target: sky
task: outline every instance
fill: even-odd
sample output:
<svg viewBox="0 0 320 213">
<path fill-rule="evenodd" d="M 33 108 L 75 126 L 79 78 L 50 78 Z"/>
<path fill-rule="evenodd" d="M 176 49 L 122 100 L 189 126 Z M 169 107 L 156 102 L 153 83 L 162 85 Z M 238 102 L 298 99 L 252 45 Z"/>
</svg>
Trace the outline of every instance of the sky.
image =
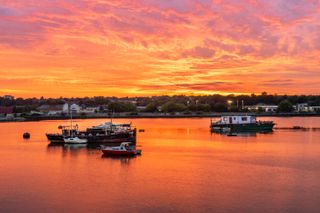
<svg viewBox="0 0 320 213">
<path fill-rule="evenodd" d="M 131 0 L 0 0 L 0 95 L 10 94 L 19 97 L 44 97 L 129 96 L 173 95 L 243 94 L 260 93 L 264 91 L 273 94 L 320 94 L 320 1 L 314 0 Z"/>
</svg>

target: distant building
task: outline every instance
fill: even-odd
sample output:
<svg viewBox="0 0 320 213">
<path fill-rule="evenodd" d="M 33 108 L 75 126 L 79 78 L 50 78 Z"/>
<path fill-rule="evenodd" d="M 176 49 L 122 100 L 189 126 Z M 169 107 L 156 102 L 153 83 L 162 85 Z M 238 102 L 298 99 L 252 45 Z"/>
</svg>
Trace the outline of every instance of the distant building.
<svg viewBox="0 0 320 213">
<path fill-rule="evenodd" d="M 86 113 L 91 114 L 95 113 L 99 111 L 99 107 L 88 107 L 81 109 L 80 113 L 81 112 L 82 113 Z"/>
<path fill-rule="evenodd" d="M 298 112 L 308 112 L 309 111 L 309 107 L 308 103 L 300 103 L 295 106 L 295 110 Z"/>
<path fill-rule="evenodd" d="M 310 112 L 320 112 L 320 106 L 310 106 L 308 107 Z"/>
<path fill-rule="evenodd" d="M 309 106 L 309 104 L 307 103 L 300 103 L 296 105 L 295 106 L 295 110 L 298 112 L 319 112 L 320 110 L 320 106 Z"/>
<path fill-rule="evenodd" d="M 73 113 L 79 113 L 81 109 L 80 110 L 80 106 L 76 104 L 72 104 L 70 107 L 70 111 Z"/>
<path fill-rule="evenodd" d="M 250 111 L 254 112 L 258 111 L 267 112 L 276 112 L 278 107 L 277 105 L 270 105 L 262 104 L 259 104 L 255 105 L 245 106 L 245 108 L 246 108 Z"/>
<path fill-rule="evenodd" d="M 7 114 L 6 117 L 7 120 L 13 120 L 14 118 L 14 114 Z"/>
<path fill-rule="evenodd" d="M 64 105 L 42 105 L 38 107 L 37 110 L 43 113 L 48 113 L 53 111 L 57 112 L 61 112 L 59 113 L 63 112 L 63 109 Z"/>
<path fill-rule="evenodd" d="M 62 112 L 68 114 L 69 112 L 69 105 L 70 104 L 66 103 L 62 106 Z"/>
<path fill-rule="evenodd" d="M 146 106 L 138 106 L 136 107 L 138 112 L 139 110 L 141 112 L 145 110 L 146 108 Z"/>
<path fill-rule="evenodd" d="M 3 98 L 9 100 L 13 100 L 14 98 L 14 96 L 10 95 L 4 95 Z"/>
</svg>

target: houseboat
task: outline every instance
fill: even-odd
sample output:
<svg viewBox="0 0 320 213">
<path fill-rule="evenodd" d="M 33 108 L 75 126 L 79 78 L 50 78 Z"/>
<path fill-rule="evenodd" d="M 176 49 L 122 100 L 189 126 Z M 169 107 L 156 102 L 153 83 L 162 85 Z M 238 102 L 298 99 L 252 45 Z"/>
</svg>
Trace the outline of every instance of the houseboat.
<svg viewBox="0 0 320 213">
<path fill-rule="evenodd" d="M 221 116 L 221 119 L 216 122 L 211 121 L 210 127 L 212 131 L 217 132 L 269 132 L 273 131 L 273 128 L 275 124 L 273 121 L 257 121 L 256 117 L 247 115 L 241 116 L 237 115 L 234 115 L 230 116 Z"/>
</svg>

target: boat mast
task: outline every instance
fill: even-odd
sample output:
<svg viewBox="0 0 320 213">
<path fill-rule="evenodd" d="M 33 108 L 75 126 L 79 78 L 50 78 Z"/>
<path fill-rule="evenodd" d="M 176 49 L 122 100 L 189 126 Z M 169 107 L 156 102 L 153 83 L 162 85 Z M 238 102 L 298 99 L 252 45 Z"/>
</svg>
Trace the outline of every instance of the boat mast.
<svg viewBox="0 0 320 213">
<path fill-rule="evenodd" d="M 110 130 L 112 133 L 113 120 L 113 116 L 114 110 L 112 110 L 111 115 L 111 123 Z"/>
<path fill-rule="evenodd" d="M 72 111 L 70 107 L 70 113 L 71 121 L 70 119 L 71 127 L 71 136 L 73 136 L 73 129 L 72 125 L 73 127 L 72 118 Z"/>
<path fill-rule="evenodd" d="M 112 109 L 111 116 L 111 125 L 113 121 L 113 113 L 114 111 Z"/>
</svg>

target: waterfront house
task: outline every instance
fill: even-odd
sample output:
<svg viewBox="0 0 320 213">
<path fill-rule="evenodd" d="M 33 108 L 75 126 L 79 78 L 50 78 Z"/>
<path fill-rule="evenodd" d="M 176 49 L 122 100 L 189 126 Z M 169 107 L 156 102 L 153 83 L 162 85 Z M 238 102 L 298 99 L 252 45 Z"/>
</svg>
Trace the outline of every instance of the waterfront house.
<svg viewBox="0 0 320 213">
<path fill-rule="evenodd" d="M 4 95 L 3 98 L 7 100 L 11 100 L 10 101 L 14 99 L 14 96 L 10 95 Z"/>
<path fill-rule="evenodd" d="M 245 106 L 249 111 L 254 112 L 260 111 L 261 112 L 276 112 L 278 107 L 277 105 L 267 105 L 262 103 L 258 103 L 260 104 L 254 105 Z"/>
<path fill-rule="evenodd" d="M 310 106 L 308 107 L 310 112 L 320 112 L 320 106 Z"/>
<path fill-rule="evenodd" d="M 295 108 L 297 112 L 320 112 L 320 106 L 311 106 L 307 103 L 300 103 L 296 105 Z"/>
<path fill-rule="evenodd" d="M 75 113 L 80 113 L 81 109 L 79 105 L 75 104 L 71 104 L 70 107 L 70 112 Z"/>
<path fill-rule="evenodd" d="M 308 103 L 298 103 L 297 105 L 296 103 L 295 110 L 298 112 L 309 112 L 309 107 Z"/>
<path fill-rule="evenodd" d="M 48 105 L 44 104 L 46 105 L 42 105 L 37 108 L 37 110 L 43 113 L 56 112 L 62 113 L 63 111 L 63 109 L 64 105 Z"/>
<path fill-rule="evenodd" d="M 85 107 L 81 109 L 80 112 L 80 113 L 93 114 L 99 111 L 99 107 Z"/>
</svg>

